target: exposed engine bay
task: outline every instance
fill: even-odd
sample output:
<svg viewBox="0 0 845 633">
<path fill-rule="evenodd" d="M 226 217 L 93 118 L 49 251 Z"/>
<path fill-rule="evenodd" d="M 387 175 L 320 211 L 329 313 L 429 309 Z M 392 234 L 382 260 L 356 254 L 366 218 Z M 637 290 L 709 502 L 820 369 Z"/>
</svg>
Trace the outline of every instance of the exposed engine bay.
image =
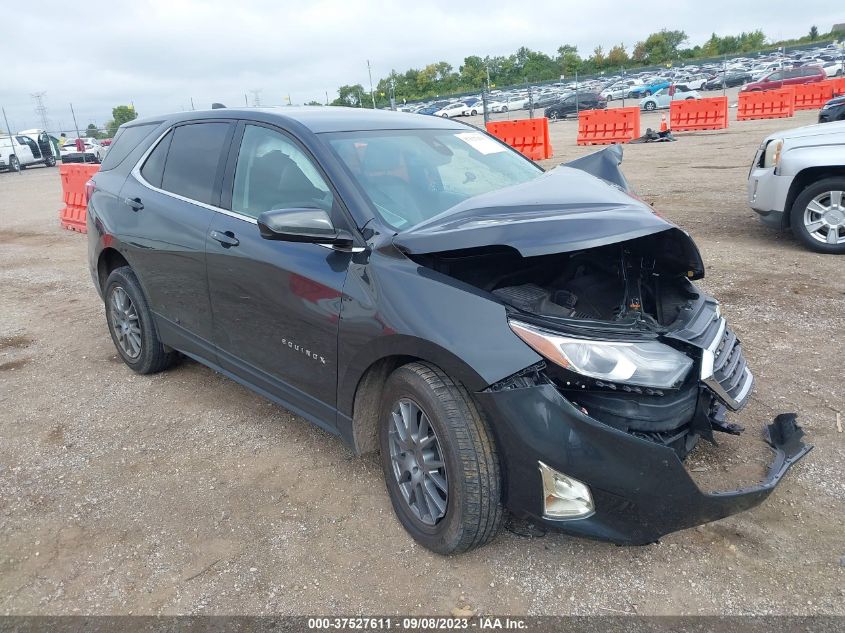
<svg viewBox="0 0 845 633">
<path fill-rule="evenodd" d="M 525 258 L 509 247 L 490 247 L 413 256 L 417 263 L 477 287 L 507 306 L 508 316 L 555 333 L 570 334 L 587 341 L 646 339 L 662 342 L 692 359 L 693 366 L 678 383 L 663 388 L 587 376 L 553 361 L 535 369 L 535 375 L 521 380 L 551 381 L 564 396 L 599 421 L 632 434 L 673 448 L 681 458 L 686 456 L 701 436 L 713 441 L 713 430 L 737 434 L 743 429 L 724 420 L 728 409 L 741 409 L 750 390 L 752 377 L 747 369 L 736 337 L 726 328 L 715 301 L 690 282 L 702 273 L 691 269 L 689 253 L 684 252 L 684 243 L 667 232 L 584 250 Z M 709 353 L 715 357 L 714 376 L 703 376 L 701 367 Z"/>
</svg>

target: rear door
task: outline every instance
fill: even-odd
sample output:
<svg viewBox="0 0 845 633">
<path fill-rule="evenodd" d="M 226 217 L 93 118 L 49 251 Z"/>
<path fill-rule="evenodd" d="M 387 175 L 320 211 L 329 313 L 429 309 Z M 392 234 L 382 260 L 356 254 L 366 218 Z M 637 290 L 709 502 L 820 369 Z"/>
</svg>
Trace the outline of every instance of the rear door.
<svg viewBox="0 0 845 633">
<path fill-rule="evenodd" d="M 233 123 L 226 121 L 204 121 L 179 124 L 166 132 L 132 171 L 121 191 L 123 240 L 129 260 L 137 274 L 155 315 L 162 340 L 182 351 L 214 362 L 211 313 L 207 288 L 205 246 L 207 231 L 220 199 L 220 182 L 234 127 Z"/>
<path fill-rule="evenodd" d="M 337 378 L 337 339 L 342 292 L 352 255 L 316 244 L 266 240 L 260 236 L 256 220 L 263 211 L 290 208 L 320 208 L 330 213 L 335 226 L 349 229 L 338 199 L 315 160 L 297 140 L 279 128 L 248 122 L 240 124 L 227 169 L 223 206 L 228 210 L 216 212 L 208 229 L 207 250 L 209 292 L 213 314 L 214 340 L 221 366 L 285 403 L 288 407 L 326 428 L 334 428 Z"/>
</svg>

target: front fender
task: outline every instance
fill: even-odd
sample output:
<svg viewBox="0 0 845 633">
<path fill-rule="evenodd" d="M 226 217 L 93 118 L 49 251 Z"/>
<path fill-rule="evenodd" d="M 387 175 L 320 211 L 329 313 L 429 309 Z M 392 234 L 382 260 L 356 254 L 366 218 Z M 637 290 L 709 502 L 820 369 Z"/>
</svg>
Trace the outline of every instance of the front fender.
<svg viewBox="0 0 845 633">
<path fill-rule="evenodd" d="M 338 341 L 338 408 L 342 414 L 351 415 L 355 391 L 362 376 L 375 361 L 391 356 L 408 356 L 432 362 L 472 391 L 479 391 L 541 360 L 540 356 L 521 341 L 509 328 L 505 308 L 481 290 L 416 264 L 391 245 L 373 252 L 361 262 L 351 264 L 344 290 Z"/>
</svg>

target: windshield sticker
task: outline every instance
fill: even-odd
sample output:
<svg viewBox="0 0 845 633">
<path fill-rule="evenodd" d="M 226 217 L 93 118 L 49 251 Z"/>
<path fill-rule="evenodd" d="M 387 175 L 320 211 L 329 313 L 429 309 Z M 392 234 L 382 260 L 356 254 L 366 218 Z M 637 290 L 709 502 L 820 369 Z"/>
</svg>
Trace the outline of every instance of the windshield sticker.
<svg viewBox="0 0 845 633">
<path fill-rule="evenodd" d="M 465 133 L 459 133 L 455 135 L 480 153 L 484 155 L 506 151 L 506 148 L 490 138 L 479 132 L 469 132 Z"/>
</svg>

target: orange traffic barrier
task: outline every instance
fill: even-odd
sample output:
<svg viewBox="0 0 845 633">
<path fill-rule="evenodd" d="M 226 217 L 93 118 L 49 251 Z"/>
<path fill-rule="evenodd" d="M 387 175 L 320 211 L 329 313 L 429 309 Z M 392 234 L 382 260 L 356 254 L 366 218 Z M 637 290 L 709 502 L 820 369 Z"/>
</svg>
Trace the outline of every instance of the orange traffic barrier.
<svg viewBox="0 0 845 633">
<path fill-rule="evenodd" d="M 594 110 L 587 110 L 579 112 L 579 123 L 577 141 L 577 145 L 597 145 L 604 144 L 625 143 L 640 137 L 640 109 L 635 107 Z"/>
<path fill-rule="evenodd" d="M 670 129 L 674 132 L 680 131 L 724 129 L 728 127 L 728 100 L 726 96 L 709 98 L 682 100 L 675 100 L 670 103 Z"/>
<path fill-rule="evenodd" d="M 63 228 L 83 233 L 87 233 L 86 222 L 87 196 L 85 186 L 88 181 L 99 169 L 99 165 L 83 164 L 62 164 L 59 168 L 62 185 L 63 199 L 65 205 L 59 212 L 60 223 Z"/>
<path fill-rule="evenodd" d="M 829 100 L 833 97 L 833 86 L 827 81 L 794 86 L 795 90 L 795 109 L 800 110 L 819 109 Z"/>
<path fill-rule="evenodd" d="M 795 110 L 795 91 L 793 86 L 764 91 L 740 91 L 738 101 L 737 120 L 748 120 L 793 117 Z"/>
<path fill-rule="evenodd" d="M 845 77 L 838 77 L 840 78 L 831 79 L 822 83 L 827 83 L 832 86 L 833 94 L 834 96 L 845 95 Z"/>
<path fill-rule="evenodd" d="M 539 160 L 551 158 L 553 154 L 549 134 L 547 117 L 506 121 L 488 122 L 486 128 L 489 133 L 498 138 L 532 160 Z"/>
</svg>

